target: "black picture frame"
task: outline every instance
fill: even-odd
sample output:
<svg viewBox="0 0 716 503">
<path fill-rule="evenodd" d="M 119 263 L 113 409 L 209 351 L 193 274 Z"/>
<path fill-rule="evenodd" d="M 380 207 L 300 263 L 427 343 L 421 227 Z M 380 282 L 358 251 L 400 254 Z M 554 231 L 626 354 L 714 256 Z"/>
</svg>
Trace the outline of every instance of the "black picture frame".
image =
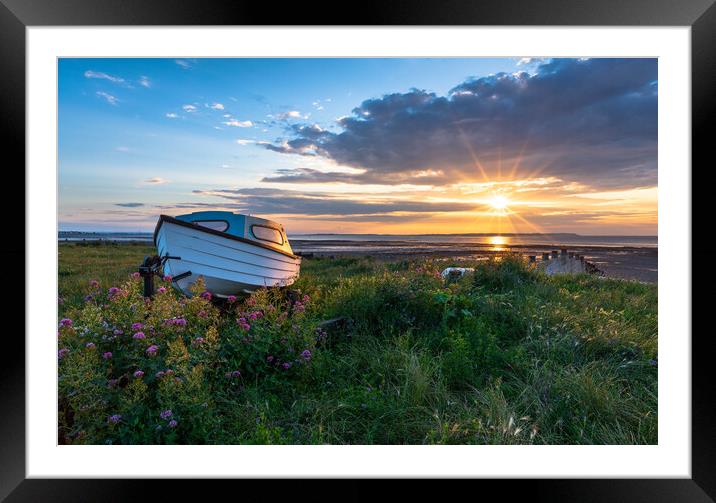
<svg viewBox="0 0 716 503">
<path fill-rule="evenodd" d="M 453 0 L 437 2 L 363 1 L 354 5 L 324 2 L 272 4 L 266 2 L 191 0 L 0 0 L 0 98 L 6 175 L 18 177 L 16 183 L 25 187 L 23 164 L 25 159 L 25 28 L 30 26 L 149 25 L 430 25 L 691 26 L 692 116 L 692 167 L 681 167 L 695 190 L 707 190 L 706 184 L 692 183 L 697 174 L 700 181 L 711 157 L 711 131 L 716 113 L 713 92 L 716 87 L 716 11 L 713 0 L 540 0 L 504 0 L 488 2 Z M 693 334 L 667 334 L 692 340 L 692 479 L 477 481 L 481 495 L 486 487 L 500 484 L 500 492 L 533 500 L 558 501 L 716 501 L 716 393 L 710 373 L 712 354 L 707 350 L 713 332 L 692 330 Z M 141 500 L 150 495 L 142 488 L 148 481 L 130 480 L 42 480 L 25 478 L 25 347 L 23 338 L 5 333 L 0 378 L 0 498 L 9 501 L 108 501 Z M 24 230 L 17 221 L 0 254 L 11 266 L 9 284 L 3 289 L 3 306 L 17 306 L 24 267 L 32 267 L 25 260 Z M 703 228 L 708 215 L 705 200 L 692 190 L 692 229 Z M 370 482 L 350 481 L 352 488 L 341 496 L 330 490 L 334 497 L 368 496 L 374 491 Z M 692 313 L 707 313 L 712 295 L 697 296 L 694 292 L 683 292 L 692 297 Z M 160 484 L 164 500 L 185 492 L 186 482 L 165 483 Z M 692 243 L 692 261 L 707 261 L 706 250 Z M 415 482 L 405 485 L 403 498 L 412 492 L 424 494 L 423 485 Z M 212 494 L 221 490 L 212 480 Z M 346 14 L 338 18 L 339 6 Z M 252 486 L 245 481 L 241 482 L 244 489 Z M 455 491 L 476 489 L 451 487 Z M 271 482 L 271 494 L 277 490 Z"/>
</svg>

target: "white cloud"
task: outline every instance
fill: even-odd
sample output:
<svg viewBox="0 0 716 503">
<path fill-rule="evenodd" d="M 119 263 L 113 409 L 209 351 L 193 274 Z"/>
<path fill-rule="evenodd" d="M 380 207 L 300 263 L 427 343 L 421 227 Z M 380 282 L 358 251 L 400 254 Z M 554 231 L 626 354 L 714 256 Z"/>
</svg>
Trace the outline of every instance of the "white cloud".
<svg viewBox="0 0 716 503">
<path fill-rule="evenodd" d="M 166 117 L 172 119 L 179 118 L 179 115 L 175 113 L 170 112 L 165 114 Z"/>
<path fill-rule="evenodd" d="M 110 75 L 106 73 L 102 72 L 96 72 L 91 70 L 87 70 L 84 74 L 85 78 L 90 78 L 105 79 L 115 83 L 120 83 L 124 82 L 124 79 L 120 77 Z"/>
<path fill-rule="evenodd" d="M 222 123 L 228 126 L 229 126 L 245 128 L 254 126 L 253 125 L 253 123 L 249 120 L 244 121 L 240 121 L 233 119 L 235 120 L 229 120 Z"/>
<path fill-rule="evenodd" d="M 169 181 L 160 177 L 153 177 L 143 181 L 144 184 L 154 184 L 152 185 L 165 184 Z"/>
<path fill-rule="evenodd" d="M 304 118 L 299 111 L 295 110 L 293 110 L 288 112 L 284 113 L 278 115 L 278 119 L 284 120 L 290 118 Z"/>
<path fill-rule="evenodd" d="M 116 151 L 121 152 L 129 152 L 130 150 L 130 148 L 125 146 L 119 146 L 115 148 Z"/>
<path fill-rule="evenodd" d="M 178 59 L 174 62 L 182 68 L 184 69 L 188 69 L 192 66 L 190 62 L 186 60 Z"/>
<path fill-rule="evenodd" d="M 256 143 L 256 141 L 255 140 L 243 139 L 237 139 L 236 142 L 237 144 L 242 145 L 247 145 Z"/>
<path fill-rule="evenodd" d="M 195 112 L 197 111 L 197 107 L 194 105 L 188 104 L 182 106 L 183 110 L 187 111 L 185 112 L 191 112 L 189 113 Z"/>
<path fill-rule="evenodd" d="M 216 102 L 215 102 L 210 105 L 208 105 L 208 107 L 216 110 L 224 110 L 224 105 L 220 103 Z"/>
<path fill-rule="evenodd" d="M 139 84 L 147 88 L 151 87 L 151 83 L 148 77 L 146 76 L 141 76 L 139 82 Z"/>
<path fill-rule="evenodd" d="M 523 57 L 522 59 L 521 57 L 517 63 L 517 66 L 527 65 L 536 63 L 540 63 L 545 59 L 543 58 L 527 57 Z"/>
<path fill-rule="evenodd" d="M 105 99 L 108 103 L 112 105 L 116 105 L 119 101 L 116 97 L 112 95 L 105 92 L 99 91 L 96 94 L 101 97 Z"/>
<path fill-rule="evenodd" d="M 223 117 L 226 118 L 231 118 L 231 114 L 223 114 Z"/>
</svg>

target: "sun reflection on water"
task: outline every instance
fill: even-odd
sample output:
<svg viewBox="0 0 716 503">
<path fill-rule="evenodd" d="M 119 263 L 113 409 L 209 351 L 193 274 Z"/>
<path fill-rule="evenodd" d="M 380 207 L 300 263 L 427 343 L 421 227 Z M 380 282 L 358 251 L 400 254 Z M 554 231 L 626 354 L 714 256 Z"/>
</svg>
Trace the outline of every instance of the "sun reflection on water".
<svg viewBox="0 0 716 503">
<path fill-rule="evenodd" d="M 504 236 L 491 236 L 489 239 L 489 243 L 492 247 L 491 248 L 492 251 L 504 251 L 507 249 L 507 245 L 509 245 L 509 239 Z"/>
</svg>

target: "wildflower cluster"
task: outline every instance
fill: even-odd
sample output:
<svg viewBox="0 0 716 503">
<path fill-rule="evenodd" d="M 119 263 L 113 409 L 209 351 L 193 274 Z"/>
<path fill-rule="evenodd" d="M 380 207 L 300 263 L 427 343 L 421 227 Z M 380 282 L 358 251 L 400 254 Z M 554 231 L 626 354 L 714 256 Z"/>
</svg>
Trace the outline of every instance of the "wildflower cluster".
<svg viewBox="0 0 716 503">
<path fill-rule="evenodd" d="M 297 299 L 286 299 L 277 292 L 270 290 L 261 290 L 241 303 L 229 302 L 230 312 L 235 313 L 235 328 L 231 336 L 241 344 L 234 345 L 229 355 L 229 360 L 252 375 L 263 376 L 273 375 L 276 379 L 290 370 L 300 368 L 305 369 L 310 362 L 317 343 L 315 320 L 307 314 L 312 300 L 306 294 Z"/>
<path fill-rule="evenodd" d="M 86 302 L 68 310 L 58 324 L 58 345 L 61 442 L 66 443 L 170 443 L 192 442 L 193 435 L 204 440 L 218 416 L 213 410 L 215 397 L 234 397 L 244 389 L 245 383 L 272 374 L 278 379 L 300 379 L 310 368 L 317 342 L 315 321 L 307 315 L 311 301 L 307 295 L 291 302 L 280 291 L 262 290 L 245 299 L 229 297 L 220 311 L 213 296 L 199 280 L 191 297 L 182 296 L 171 287 L 171 278 L 166 276 L 154 298 L 144 299 L 140 276 L 132 274 L 125 283 L 102 290 L 96 280 L 90 281 Z"/>
</svg>

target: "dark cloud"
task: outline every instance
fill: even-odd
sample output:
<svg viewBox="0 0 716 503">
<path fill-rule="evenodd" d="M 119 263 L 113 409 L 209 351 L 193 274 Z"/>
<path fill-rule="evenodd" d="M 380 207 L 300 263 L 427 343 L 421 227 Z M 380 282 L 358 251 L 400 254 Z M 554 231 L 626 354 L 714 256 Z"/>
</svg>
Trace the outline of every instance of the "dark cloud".
<svg viewBox="0 0 716 503">
<path fill-rule="evenodd" d="M 117 206 L 129 208 L 133 208 L 145 206 L 144 205 L 143 203 L 133 202 L 129 202 L 127 203 L 116 203 L 115 206 Z"/>
<path fill-rule="evenodd" d="M 328 173 L 305 169 L 282 171 L 264 181 L 284 182 L 412 183 L 439 184 L 481 180 L 514 171 L 517 178 L 531 176 L 536 172 L 601 187 L 631 187 L 655 184 L 657 175 L 657 59 L 553 59 L 536 67 L 534 75 L 526 72 L 504 73 L 467 80 L 453 88 L 446 97 L 416 89 L 365 101 L 348 116 L 338 121 L 342 131 L 335 133 L 313 125 L 292 125 L 291 136 L 281 143 L 262 145 L 267 149 L 282 153 L 328 158 L 342 165 L 365 170 L 360 174 Z"/>
<path fill-rule="evenodd" d="M 196 194 L 220 197 L 232 202 L 229 207 L 242 211 L 249 211 L 255 214 L 325 215 L 357 217 L 355 216 L 386 215 L 401 213 L 427 213 L 474 210 L 478 205 L 473 203 L 429 202 L 402 200 L 367 200 L 354 196 L 323 193 L 314 193 L 266 188 L 244 188 L 246 189 L 198 190 L 192 191 Z"/>
</svg>

